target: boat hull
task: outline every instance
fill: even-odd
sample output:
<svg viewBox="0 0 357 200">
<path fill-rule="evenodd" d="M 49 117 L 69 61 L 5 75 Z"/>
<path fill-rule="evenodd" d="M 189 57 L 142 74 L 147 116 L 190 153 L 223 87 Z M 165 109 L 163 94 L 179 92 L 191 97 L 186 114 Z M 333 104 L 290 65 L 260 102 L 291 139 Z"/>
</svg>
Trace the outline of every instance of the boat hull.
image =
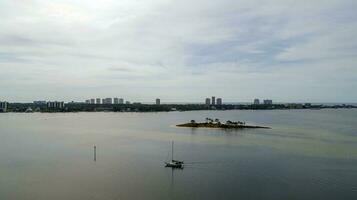
<svg viewBox="0 0 357 200">
<path fill-rule="evenodd" d="M 175 168 L 179 169 L 183 169 L 183 164 L 181 163 L 171 163 L 173 162 L 167 163 L 166 161 L 165 166 L 166 167 Z"/>
</svg>

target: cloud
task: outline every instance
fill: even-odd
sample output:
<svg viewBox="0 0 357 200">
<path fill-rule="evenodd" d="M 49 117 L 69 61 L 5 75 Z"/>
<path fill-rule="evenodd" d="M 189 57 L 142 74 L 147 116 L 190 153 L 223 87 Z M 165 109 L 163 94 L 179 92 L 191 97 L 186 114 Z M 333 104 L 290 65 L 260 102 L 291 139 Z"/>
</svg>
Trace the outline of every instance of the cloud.
<svg viewBox="0 0 357 200">
<path fill-rule="evenodd" d="M 218 95 L 230 101 L 249 101 L 255 97 L 270 98 L 280 101 L 357 101 L 357 95 L 347 91 L 357 87 L 356 66 L 357 43 L 354 38 L 357 33 L 356 15 L 354 9 L 357 3 L 351 0 L 318 0 L 307 3 L 302 1 L 284 0 L 263 1 L 259 0 L 186 1 L 158 0 L 132 1 L 128 0 L 120 1 L 111 0 L 95 1 L 34 1 L 14 1 L 6 0 L 0 2 L 0 69 L 2 73 L 0 77 L 0 98 L 12 101 L 30 101 L 38 99 L 81 100 L 97 96 L 122 96 L 141 101 L 148 101 L 158 96 L 174 101 L 201 101 L 205 96 Z"/>
</svg>

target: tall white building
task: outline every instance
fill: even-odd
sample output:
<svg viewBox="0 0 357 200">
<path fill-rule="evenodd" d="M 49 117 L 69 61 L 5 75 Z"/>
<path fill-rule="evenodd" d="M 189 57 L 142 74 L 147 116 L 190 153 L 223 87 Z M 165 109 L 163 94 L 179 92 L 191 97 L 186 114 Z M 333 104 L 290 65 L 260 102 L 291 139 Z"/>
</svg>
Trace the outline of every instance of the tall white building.
<svg viewBox="0 0 357 200">
<path fill-rule="evenodd" d="M 217 105 L 222 105 L 222 98 L 217 98 L 217 103 L 216 101 Z"/>
<path fill-rule="evenodd" d="M 112 104 L 112 98 L 106 98 L 102 100 L 103 102 L 103 104 Z"/>
<path fill-rule="evenodd" d="M 124 99 L 122 98 L 119 99 L 119 104 L 124 104 Z"/>
<path fill-rule="evenodd" d="M 210 105 L 211 101 L 210 103 L 210 98 L 206 98 L 205 100 L 205 104 L 208 105 Z"/>
<path fill-rule="evenodd" d="M 212 96 L 211 100 L 211 104 L 214 105 L 216 104 L 215 97 L 216 96 Z"/>
<path fill-rule="evenodd" d="M 0 102 L 0 112 L 6 112 L 8 107 L 8 102 Z"/>
<path fill-rule="evenodd" d="M 160 99 L 158 97 L 156 100 L 156 105 L 160 105 Z"/>
<path fill-rule="evenodd" d="M 114 104 L 119 104 L 119 98 L 114 98 Z"/>
<path fill-rule="evenodd" d="M 259 99 L 254 99 L 254 102 L 252 102 L 256 105 L 259 105 L 260 103 Z"/>
</svg>

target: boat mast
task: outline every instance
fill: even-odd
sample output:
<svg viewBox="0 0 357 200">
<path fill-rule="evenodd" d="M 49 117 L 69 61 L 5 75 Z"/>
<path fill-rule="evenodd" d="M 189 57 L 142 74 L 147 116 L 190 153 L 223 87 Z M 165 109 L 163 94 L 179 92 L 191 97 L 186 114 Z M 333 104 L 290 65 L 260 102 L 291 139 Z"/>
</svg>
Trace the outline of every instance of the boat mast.
<svg viewBox="0 0 357 200">
<path fill-rule="evenodd" d="M 172 161 L 173 159 L 173 149 L 174 141 L 172 141 Z"/>
</svg>

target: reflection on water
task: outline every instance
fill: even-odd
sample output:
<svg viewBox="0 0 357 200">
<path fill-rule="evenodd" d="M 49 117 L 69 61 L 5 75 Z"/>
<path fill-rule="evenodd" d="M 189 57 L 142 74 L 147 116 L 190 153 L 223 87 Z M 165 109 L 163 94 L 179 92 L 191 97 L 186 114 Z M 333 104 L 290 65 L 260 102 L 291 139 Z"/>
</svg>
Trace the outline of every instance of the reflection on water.
<svg viewBox="0 0 357 200">
<path fill-rule="evenodd" d="M 357 123 L 357 109 L 349 110 L 327 110 L 251 111 L 209 111 L 154 113 L 120 113 L 22 114 L 8 113 L 0 114 L 0 199 L 67 199 L 71 200 L 84 199 L 275 199 L 357 199 Z M 186 122 L 192 119 L 201 121 L 208 117 L 224 120 L 239 120 L 254 124 L 269 126 L 273 129 L 255 129 L 233 130 L 177 128 L 175 124 Z M 171 140 L 175 140 L 175 159 L 184 160 L 186 164 L 184 170 L 174 170 L 164 167 L 164 162 L 171 152 Z"/>
</svg>

